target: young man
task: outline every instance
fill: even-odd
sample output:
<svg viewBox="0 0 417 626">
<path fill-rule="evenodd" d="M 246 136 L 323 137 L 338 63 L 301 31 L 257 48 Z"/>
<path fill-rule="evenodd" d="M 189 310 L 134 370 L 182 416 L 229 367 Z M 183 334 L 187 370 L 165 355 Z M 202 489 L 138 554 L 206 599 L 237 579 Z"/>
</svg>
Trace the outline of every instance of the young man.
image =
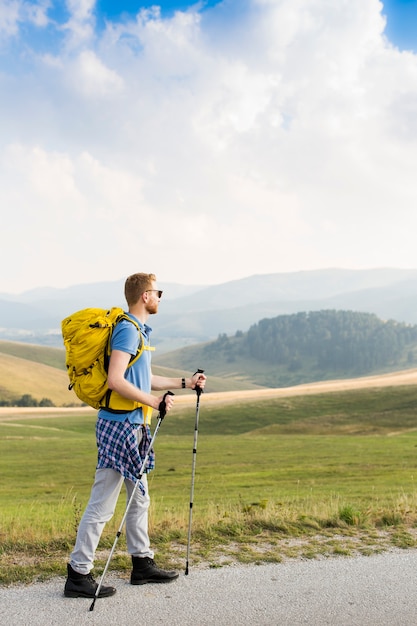
<svg viewBox="0 0 417 626">
<path fill-rule="evenodd" d="M 141 469 L 141 464 L 148 450 L 151 437 L 149 422 L 152 409 L 158 409 L 164 398 L 164 394 L 157 397 L 151 394 L 151 390 L 160 391 L 178 388 L 204 388 L 207 377 L 199 372 L 188 378 L 169 378 L 152 375 L 151 368 L 150 328 L 146 323 L 150 315 L 157 314 L 162 292 L 156 287 L 156 277 L 152 274 L 137 273 L 127 278 L 125 285 L 125 295 L 128 306 L 128 315 L 137 325 L 127 320 L 122 320 L 117 324 L 112 336 L 108 376 L 108 385 L 111 390 L 109 408 L 99 408 L 96 430 L 98 460 L 95 478 L 89 501 L 80 523 L 74 548 L 68 566 L 68 575 L 64 591 L 65 596 L 93 598 L 98 585 L 91 574 L 95 554 L 105 523 L 112 518 L 123 481 L 129 498 Z M 148 510 L 150 502 L 146 473 L 143 474 L 126 519 L 126 538 L 128 551 L 132 558 L 131 584 L 160 583 L 170 582 L 178 578 L 178 572 L 161 570 L 155 564 L 148 534 Z M 117 591 L 113 586 L 101 586 L 99 597 L 111 596 Z M 167 394 L 165 401 L 167 413 L 173 407 L 174 397 Z M 144 347 L 141 356 L 128 367 L 131 358 L 137 355 L 139 346 Z M 153 469 L 153 454 L 150 453 L 146 471 Z"/>
</svg>

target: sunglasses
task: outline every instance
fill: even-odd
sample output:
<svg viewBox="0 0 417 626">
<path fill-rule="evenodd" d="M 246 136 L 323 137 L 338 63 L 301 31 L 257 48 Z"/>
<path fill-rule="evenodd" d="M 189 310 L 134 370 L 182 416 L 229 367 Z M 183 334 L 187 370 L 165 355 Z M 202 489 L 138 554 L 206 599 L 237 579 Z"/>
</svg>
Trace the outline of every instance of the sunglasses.
<svg viewBox="0 0 417 626">
<path fill-rule="evenodd" d="M 163 291 L 161 290 L 152 289 L 150 290 L 146 290 L 146 292 L 154 292 L 158 294 L 158 298 L 161 298 L 163 293 Z"/>
</svg>

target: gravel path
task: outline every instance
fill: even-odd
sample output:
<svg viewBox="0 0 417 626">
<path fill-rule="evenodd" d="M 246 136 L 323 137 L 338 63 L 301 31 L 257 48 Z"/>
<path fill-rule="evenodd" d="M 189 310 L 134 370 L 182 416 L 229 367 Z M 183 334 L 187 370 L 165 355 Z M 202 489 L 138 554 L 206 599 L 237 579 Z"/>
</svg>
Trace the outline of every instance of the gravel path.
<svg viewBox="0 0 417 626">
<path fill-rule="evenodd" d="M 206 570 L 190 569 L 188 577 L 182 573 L 176 582 L 166 585 L 131 586 L 127 580 L 108 574 L 105 581 L 117 587 L 116 596 L 97 600 L 94 611 L 89 611 L 91 599 L 70 599 L 63 596 L 63 579 L 21 587 L 0 588 L 0 623 L 9 626 L 81 626 L 85 625 L 110 626 L 127 626 L 141 624 L 180 626 L 248 626 L 294 626 L 305 624 L 312 626 L 409 626 L 417 624 L 417 596 L 416 592 L 417 550 L 396 550 L 380 555 L 365 557 L 327 559 L 310 561 L 289 561 L 283 564 L 256 566 L 237 566 Z"/>
</svg>

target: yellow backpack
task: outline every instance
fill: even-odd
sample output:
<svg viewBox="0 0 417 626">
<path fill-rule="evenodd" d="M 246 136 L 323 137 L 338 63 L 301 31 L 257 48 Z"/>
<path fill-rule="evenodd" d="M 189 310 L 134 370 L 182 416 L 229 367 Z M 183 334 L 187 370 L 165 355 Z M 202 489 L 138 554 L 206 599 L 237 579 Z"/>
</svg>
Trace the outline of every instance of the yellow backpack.
<svg viewBox="0 0 417 626">
<path fill-rule="evenodd" d="M 61 326 L 63 339 L 66 352 L 66 365 L 70 383 L 68 389 L 74 391 L 80 400 L 96 409 L 103 408 L 116 413 L 128 412 L 142 405 L 146 416 L 150 407 L 146 407 L 135 401 L 129 400 L 110 390 L 107 384 L 107 376 L 108 364 L 111 350 L 110 343 L 112 333 L 117 323 L 122 319 L 126 319 L 136 326 L 140 337 L 140 341 L 137 353 L 129 362 L 129 367 L 140 358 L 145 346 L 140 330 L 139 325 L 120 308 L 114 307 L 108 310 L 99 308 L 87 308 L 74 313 L 62 321 Z"/>
</svg>

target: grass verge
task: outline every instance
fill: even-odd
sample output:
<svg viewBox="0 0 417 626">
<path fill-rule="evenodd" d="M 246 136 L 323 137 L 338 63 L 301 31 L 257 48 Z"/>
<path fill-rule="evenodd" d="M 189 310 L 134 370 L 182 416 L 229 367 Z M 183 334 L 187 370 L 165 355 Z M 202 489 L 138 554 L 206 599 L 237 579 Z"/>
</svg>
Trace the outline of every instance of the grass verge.
<svg viewBox="0 0 417 626">
<path fill-rule="evenodd" d="M 354 505 L 339 503 L 335 499 L 331 502 L 315 503 L 315 507 L 328 512 L 324 517 L 302 513 L 291 504 L 274 505 L 263 501 L 243 506 L 221 509 L 213 504 L 205 518 L 193 520 L 190 564 L 192 568 L 215 568 L 235 564 L 279 563 L 291 559 L 307 559 L 376 554 L 394 548 L 410 549 L 417 546 L 417 521 L 415 515 L 404 508 L 404 502 L 398 502 L 394 516 L 392 509 L 361 509 Z M 5 585 L 47 580 L 52 577 L 65 575 L 66 562 L 75 537 L 67 536 L 46 540 L 34 539 L 2 540 L 0 552 L 0 584 Z M 188 533 L 188 519 L 178 516 L 150 522 L 150 532 L 152 543 L 155 548 L 159 566 L 185 568 Z M 105 530 L 97 552 L 96 575 L 102 571 L 116 535 L 114 519 Z M 110 568 L 124 577 L 129 575 L 131 564 L 126 551 L 125 537 L 121 534 Z"/>
<path fill-rule="evenodd" d="M 411 387 L 271 400 L 241 407 L 202 407 L 195 484 L 190 567 L 218 567 L 233 563 L 279 562 L 292 558 L 317 558 L 374 553 L 394 548 L 414 549 L 417 535 L 417 493 L 415 479 L 417 473 L 415 408 L 417 401 L 417 390 Z M 43 416 L 41 410 L 36 418 L 12 415 L 0 422 L 0 584 L 27 583 L 63 574 L 82 513 L 89 496 L 96 460 L 94 414 Z M 194 419 L 193 411 L 166 420 L 156 443 L 157 465 L 149 480 L 152 499 L 150 533 L 159 565 L 185 568 Z M 113 518 L 106 527 L 97 553 L 96 574 L 104 566 L 123 514 L 125 502 L 122 496 Z M 123 533 L 110 568 L 126 575 L 130 568 Z"/>
</svg>

